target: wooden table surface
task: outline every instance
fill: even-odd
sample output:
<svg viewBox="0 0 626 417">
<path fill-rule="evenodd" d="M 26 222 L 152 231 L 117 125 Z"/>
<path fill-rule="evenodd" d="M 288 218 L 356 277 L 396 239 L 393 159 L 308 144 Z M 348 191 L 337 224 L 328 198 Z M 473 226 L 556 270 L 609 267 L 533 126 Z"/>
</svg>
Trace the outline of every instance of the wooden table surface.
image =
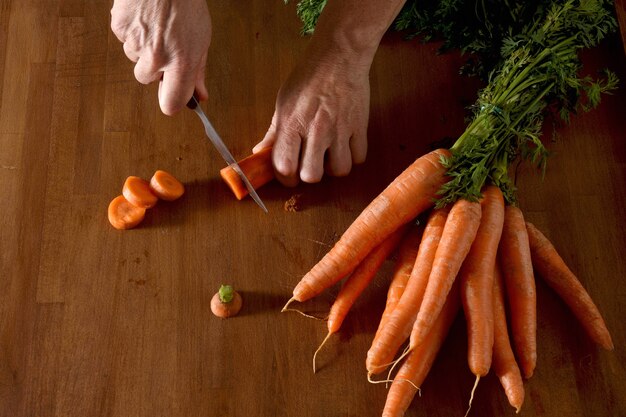
<svg viewBox="0 0 626 417">
<path fill-rule="evenodd" d="M 368 384 L 363 361 L 382 309 L 392 261 L 388 261 L 353 309 L 339 335 L 331 339 L 319 357 L 319 373 L 312 374 L 311 355 L 327 332 L 323 323 L 280 311 L 297 281 L 326 251 L 365 206 L 413 159 L 429 150 L 434 142 L 457 136 L 463 129 L 464 107 L 473 101 L 478 83 L 456 75 L 461 59 L 455 55 L 435 56 L 436 46 L 405 41 L 394 33 L 384 38 L 371 71 L 370 153 L 367 161 L 345 178 L 325 178 L 321 183 L 288 189 L 273 183 L 259 191 L 270 210 L 266 215 L 248 199 L 238 203 L 217 176 L 224 163 L 205 138 L 198 118 L 189 110 L 168 118 L 157 109 L 156 86 L 142 86 L 133 79 L 132 67 L 109 28 L 109 0 L 1 0 L 0 5 L 0 331 L 0 417 L 283 416 L 380 416 L 386 394 L 385 386 Z M 605 99 L 597 111 L 576 116 L 570 126 L 557 128 L 545 181 L 525 164 L 518 171 L 519 200 L 527 218 L 538 225 L 551 239 L 598 304 L 614 337 L 615 351 L 602 351 L 591 343 L 562 302 L 539 280 L 538 285 L 538 363 L 535 375 L 525 383 L 526 395 L 522 416 L 626 416 L 626 238 L 626 89 Z M 237 158 L 247 155 L 269 126 L 277 90 L 309 41 L 300 37 L 294 4 L 285 6 L 281 0 L 209 1 L 215 26 L 207 77 L 211 98 L 203 105 Z M 459 416 L 464 414 L 473 378 L 466 365 L 465 321 L 459 316 L 409 416 Z M 115 231 L 107 221 L 106 209 L 128 175 L 149 177 L 157 168 L 171 171 L 186 183 L 187 195 L 175 203 L 158 203 L 138 229 Z M 480 383 L 470 416 L 515 415 L 492 373 Z M 242 315 L 225 321 L 213 317 L 208 306 L 212 295 L 224 281 L 234 284 L 245 297 Z M 626 66 L 618 35 L 584 58 L 594 68 L 609 66 L 626 80 Z M 305 307 L 325 311 L 338 290 L 333 289 Z M 286 212 L 282 204 L 294 194 L 301 194 L 302 212 Z"/>
</svg>

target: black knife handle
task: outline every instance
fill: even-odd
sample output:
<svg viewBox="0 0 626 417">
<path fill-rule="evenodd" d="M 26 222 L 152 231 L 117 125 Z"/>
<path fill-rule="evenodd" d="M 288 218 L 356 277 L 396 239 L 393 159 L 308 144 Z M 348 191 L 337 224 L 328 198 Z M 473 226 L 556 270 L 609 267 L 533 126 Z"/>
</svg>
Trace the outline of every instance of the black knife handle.
<svg viewBox="0 0 626 417">
<path fill-rule="evenodd" d="M 195 90 L 192 96 L 186 105 L 187 107 L 191 109 L 195 109 L 199 104 Z"/>
</svg>

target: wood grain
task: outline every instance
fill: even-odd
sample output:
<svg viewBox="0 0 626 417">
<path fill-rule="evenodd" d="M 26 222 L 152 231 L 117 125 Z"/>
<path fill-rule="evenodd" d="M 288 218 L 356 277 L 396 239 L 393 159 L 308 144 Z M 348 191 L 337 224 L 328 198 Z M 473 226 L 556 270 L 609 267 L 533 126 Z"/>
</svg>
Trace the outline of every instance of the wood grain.
<svg viewBox="0 0 626 417">
<path fill-rule="evenodd" d="M 463 130 L 464 107 L 473 101 L 479 83 L 456 75 L 462 59 L 454 54 L 436 56 L 437 45 L 423 45 L 391 33 L 384 38 L 371 71 L 370 153 L 367 161 L 345 178 L 325 178 L 321 183 L 288 189 L 272 183 L 259 191 L 271 211 L 266 215 L 248 199 L 238 203 L 218 178 L 223 162 L 204 136 L 200 123 L 191 111 L 168 118 L 159 112 L 155 87 L 137 84 L 119 41 L 109 32 L 109 0 L 0 0 L 0 341 L 0 417 L 285 416 L 380 416 L 386 394 L 385 387 L 366 383 L 364 359 L 382 310 L 391 264 L 389 260 L 349 315 L 340 334 L 331 339 L 318 358 L 319 373 L 311 374 L 311 355 L 327 331 L 322 323 L 279 312 L 297 281 L 326 251 L 364 207 L 413 159 Z M 616 349 L 607 353 L 592 345 L 562 302 L 539 280 L 538 362 L 535 375 L 527 382 L 523 416 L 626 416 L 626 325 L 624 321 L 626 298 L 626 141 L 626 93 L 622 88 L 593 112 L 576 116 L 570 125 L 557 127 L 545 181 L 525 164 L 517 170 L 520 204 L 527 218 L 547 234 L 596 301 L 612 333 Z M 308 39 L 300 37 L 294 4 L 253 0 L 244 4 L 230 0 L 209 2 L 215 28 L 206 76 L 211 98 L 203 106 L 237 158 L 247 155 L 269 126 L 277 90 L 303 52 Z M 462 415 L 474 380 L 467 367 L 464 322 L 460 316 L 408 416 Z M 179 202 L 157 204 L 138 229 L 120 232 L 109 226 L 105 209 L 128 175 L 150 176 L 156 169 L 169 170 L 186 183 L 187 193 Z M 495 376 L 482 379 L 473 404 L 472 416 L 513 415 Z M 241 316 L 219 321 L 210 314 L 209 302 L 220 283 L 236 285 L 245 299 Z M 614 54 L 622 45 L 618 34 L 584 57 L 590 71 L 608 66 L 626 80 L 624 54 Z M 335 288 L 306 306 L 324 312 L 336 294 Z M 299 192 L 304 211 L 284 212 L 284 202 Z"/>
</svg>

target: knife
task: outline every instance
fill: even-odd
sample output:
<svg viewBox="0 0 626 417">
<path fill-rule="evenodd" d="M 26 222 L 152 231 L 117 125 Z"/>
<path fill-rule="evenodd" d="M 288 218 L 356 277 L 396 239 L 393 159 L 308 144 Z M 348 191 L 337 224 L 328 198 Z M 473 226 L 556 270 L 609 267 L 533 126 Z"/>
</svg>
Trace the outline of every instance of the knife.
<svg viewBox="0 0 626 417">
<path fill-rule="evenodd" d="M 253 187 L 228 149 L 225 144 L 212 125 L 204 112 L 200 106 L 195 94 L 193 95 L 187 104 L 187 107 L 195 111 L 201 120 L 204 126 L 206 135 L 213 144 L 229 166 L 237 173 L 246 187 L 250 195 L 253 199 L 261 208 L 266 213 L 268 212 L 267 208 Z"/>
</svg>

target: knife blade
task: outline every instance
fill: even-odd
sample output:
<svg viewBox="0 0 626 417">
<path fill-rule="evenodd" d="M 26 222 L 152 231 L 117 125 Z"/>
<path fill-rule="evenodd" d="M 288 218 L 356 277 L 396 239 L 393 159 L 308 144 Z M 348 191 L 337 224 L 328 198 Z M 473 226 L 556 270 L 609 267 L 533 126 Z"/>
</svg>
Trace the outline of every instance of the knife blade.
<svg viewBox="0 0 626 417">
<path fill-rule="evenodd" d="M 194 94 L 187 104 L 187 107 L 195 111 L 201 120 L 204 126 L 206 135 L 226 162 L 239 176 L 242 181 L 245 185 L 250 195 L 253 199 L 261 208 L 266 213 L 268 212 L 267 208 L 234 158 L 217 132 L 200 106 Z"/>
</svg>

